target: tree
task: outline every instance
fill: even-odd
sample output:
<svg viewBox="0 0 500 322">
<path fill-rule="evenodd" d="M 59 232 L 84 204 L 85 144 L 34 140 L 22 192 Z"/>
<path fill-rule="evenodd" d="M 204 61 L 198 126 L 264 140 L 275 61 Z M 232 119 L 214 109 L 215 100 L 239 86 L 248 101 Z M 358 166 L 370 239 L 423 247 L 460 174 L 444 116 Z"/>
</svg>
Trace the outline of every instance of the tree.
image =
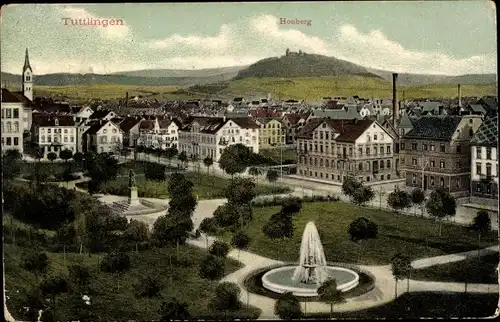
<svg viewBox="0 0 500 322">
<path fill-rule="evenodd" d="M 480 243 L 481 236 L 487 234 L 491 229 L 491 220 L 488 211 L 484 210 L 480 210 L 475 217 L 471 226 L 471 228 L 478 232 L 478 239 Z"/>
<path fill-rule="evenodd" d="M 39 311 L 46 309 L 46 304 L 45 299 L 42 293 L 39 288 L 32 288 L 25 297 L 23 303 L 25 308 L 27 308 L 25 315 L 28 321 L 38 321 Z"/>
<path fill-rule="evenodd" d="M 160 322 L 164 322 L 180 320 L 187 320 L 191 319 L 191 315 L 188 309 L 188 304 L 185 302 L 178 301 L 175 297 L 165 302 L 162 302 L 159 310 L 160 316 Z"/>
<path fill-rule="evenodd" d="M 395 211 L 397 212 L 400 210 L 406 209 L 406 208 L 410 207 L 411 203 L 411 198 L 408 193 L 403 190 L 396 188 L 396 190 L 395 190 L 389 194 L 387 201 L 388 205 Z"/>
<path fill-rule="evenodd" d="M 166 166 L 160 164 L 154 163 L 147 163 L 144 168 L 144 172 L 146 180 L 164 181 L 166 178 Z"/>
<path fill-rule="evenodd" d="M 353 177 L 349 176 L 347 177 L 346 177 L 342 184 L 342 192 L 346 195 L 350 197 L 354 195 L 355 191 L 362 187 L 362 184 Z"/>
<path fill-rule="evenodd" d="M 73 152 L 71 150 L 65 149 L 60 152 L 59 157 L 66 162 L 73 157 Z"/>
<path fill-rule="evenodd" d="M 79 286 L 83 286 L 88 285 L 92 276 L 91 276 L 89 267 L 79 264 L 75 264 L 77 265 L 71 265 L 69 268 L 69 276 L 71 281 L 75 284 Z"/>
<path fill-rule="evenodd" d="M 233 235 L 231 243 L 235 248 L 241 249 L 245 249 L 249 246 L 250 242 L 250 238 L 248 234 L 244 231 L 238 231 Z"/>
<path fill-rule="evenodd" d="M 47 158 L 52 162 L 57 159 L 57 154 L 54 152 L 50 152 L 47 154 Z"/>
<path fill-rule="evenodd" d="M 222 241 L 216 240 L 212 243 L 212 244 L 209 249 L 209 253 L 213 255 L 218 257 L 225 258 L 229 252 L 230 250 L 230 246 L 226 243 Z"/>
<path fill-rule="evenodd" d="M 150 232 L 148 227 L 146 223 L 133 219 L 131 219 L 127 226 L 127 227 L 124 233 L 124 237 L 128 240 L 136 244 L 136 250 L 138 250 L 138 245 L 139 243 L 148 241 L 150 236 Z"/>
<path fill-rule="evenodd" d="M 376 224 L 363 217 L 359 217 L 350 224 L 348 232 L 352 241 L 356 242 L 359 246 L 358 255 L 358 263 L 361 255 L 361 242 L 366 239 L 372 239 L 377 237 L 378 232 L 378 228 Z"/>
<path fill-rule="evenodd" d="M 203 159 L 203 162 L 205 166 L 207 169 L 207 176 L 209 173 L 210 168 L 213 164 L 213 159 L 211 157 L 207 156 L 207 157 Z"/>
<path fill-rule="evenodd" d="M 179 161 L 181 161 L 184 168 L 186 165 L 187 160 L 188 162 L 188 157 L 185 151 L 183 151 L 179 153 L 178 157 Z"/>
<path fill-rule="evenodd" d="M 411 200 L 413 204 L 418 205 L 420 206 L 425 200 L 425 195 L 424 191 L 418 188 L 417 188 L 413 190 L 411 194 Z M 422 209 L 422 214 L 423 212 L 423 207 Z M 415 211 L 416 213 L 416 208 Z"/>
<path fill-rule="evenodd" d="M 317 292 L 321 301 L 325 302 L 330 304 L 330 312 L 333 316 L 333 305 L 336 304 L 344 303 L 345 301 L 341 290 L 337 289 L 337 283 L 335 279 L 330 278 L 321 284 L 322 285 L 318 288 Z"/>
<path fill-rule="evenodd" d="M 161 284 L 158 279 L 153 277 L 149 275 L 140 278 L 137 285 L 136 286 L 136 296 L 140 297 L 144 297 L 151 298 L 155 296 L 160 292 L 161 288 Z"/>
<path fill-rule="evenodd" d="M 47 272 L 48 268 L 50 262 L 48 256 L 44 253 L 39 253 L 35 251 L 29 251 L 23 255 L 21 259 L 21 266 L 25 269 L 33 272 L 42 274 Z"/>
<path fill-rule="evenodd" d="M 198 174 L 199 171 L 199 162 L 200 160 L 198 155 L 196 154 L 192 154 L 190 157 L 190 159 L 193 165 L 193 167 Z"/>
<path fill-rule="evenodd" d="M 274 313 L 282 319 L 284 320 L 293 319 L 301 319 L 302 315 L 300 303 L 297 297 L 290 292 L 284 292 L 275 303 L 274 309 Z"/>
<path fill-rule="evenodd" d="M 275 183 L 277 180 L 279 176 L 278 172 L 276 170 L 272 169 L 269 169 L 266 175 L 267 180 L 275 185 Z"/>
<path fill-rule="evenodd" d="M 213 217 L 208 217 L 203 219 L 201 223 L 200 222 L 199 230 L 206 235 L 206 239 L 207 247 L 208 249 L 208 235 L 216 233 L 217 229 L 216 219 Z"/>
<path fill-rule="evenodd" d="M 53 276 L 46 279 L 42 282 L 40 286 L 40 290 L 43 295 L 50 295 L 53 307 L 53 311 L 55 312 L 56 304 L 56 296 L 59 294 L 68 292 L 68 284 L 66 278 L 59 276 Z"/>
<path fill-rule="evenodd" d="M 263 232 L 268 238 L 272 239 L 285 238 L 289 238 L 293 236 L 294 227 L 291 216 L 280 212 L 271 216 L 267 223 L 263 227 Z"/>
<path fill-rule="evenodd" d="M 222 258 L 211 255 L 209 255 L 200 263 L 199 272 L 200 277 L 207 279 L 216 280 L 221 278 L 224 274 L 224 259 Z"/>
<path fill-rule="evenodd" d="M 88 153 L 85 157 L 87 165 L 87 169 L 92 180 L 92 182 L 89 186 L 89 192 L 92 193 L 96 192 L 101 184 L 116 178 L 118 171 L 118 161 L 113 157 L 107 153 L 96 154 L 94 153 Z"/>
<path fill-rule="evenodd" d="M 171 167 L 171 161 L 178 153 L 178 151 L 176 147 L 173 146 L 171 147 L 166 148 L 164 152 L 166 157 L 169 161 L 169 167 Z"/>
<path fill-rule="evenodd" d="M 232 177 L 236 174 L 244 172 L 249 165 L 251 158 L 252 154 L 249 148 L 239 143 L 233 145 L 227 146 L 223 151 L 219 160 L 219 167 L 228 174 Z"/>
<path fill-rule="evenodd" d="M 118 273 L 126 271 L 130 269 L 131 264 L 129 255 L 125 253 L 119 252 L 117 253 L 113 252 L 113 253 L 106 254 L 102 261 L 100 267 L 102 271 L 110 273 Z"/>
<path fill-rule="evenodd" d="M 258 177 L 261 173 L 261 172 L 258 167 L 253 166 L 249 168 L 249 174 L 253 176 L 255 179 L 256 177 L 256 181 L 258 184 Z"/>
<path fill-rule="evenodd" d="M 82 168 L 84 168 L 82 163 L 84 159 L 84 154 L 80 152 L 76 152 L 73 156 L 73 158 L 74 162 L 80 166 Z"/>
<path fill-rule="evenodd" d="M 361 187 L 357 189 L 356 189 L 352 195 L 352 200 L 354 204 L 361 206 L 367 203 L 373 199 L 374 197 L 374 192 L 372 188 L 370 187 Z"/>
<path fill-rule="evenodd" d="M 442 220 L 447 217 L 456 215 L 456 202 L 453 196 L 452 196 L 446 191 L 442 189 L 439 189 L 432 192 L 429 199 L 426 204 L 426 208 L 429 214 L 434 217 L 439 221 L 439 235 L 441 238 L 442 226 Z"/>
<path fill-rule="evenodd" d="M 222 282 L 216 288 L 214 297 L 210 301 L 208 305 L 209 309 L 213 310 L 222 311 L 238 311 L 241 307 L 241 303 L 239 300 L 239 296 L 241 291 L 237 284 L 230 282 Z"/>
<path fill-rule="evenodd" d="M 286 215 L 294 215 L 299 213 L 302 207 L 302 202 L 300 198 L 296 197 L 288 197 L 282 200 L 282 205 L 281 212 Z"/>
<path fill-rule="evenodd" d="M 10 180 L 18 177 L 21 173 L 22 155 L 18 150 L 14 149 L 9 149 L 2 154 L 2 174 L 4 180 Z"/>
<path fill-rule="evenodd" d="M 412 267 L 411 266 L 411 262 L 410 258 L 406 255 L 402 253 L 397 253 L 391 258 L 392 273 L 395 280 L 395 298 L 397 298 L 397 284 L 398 280 L 407 279 L 407 287 L 409 292 L 409 280 Z"/>
</svg>

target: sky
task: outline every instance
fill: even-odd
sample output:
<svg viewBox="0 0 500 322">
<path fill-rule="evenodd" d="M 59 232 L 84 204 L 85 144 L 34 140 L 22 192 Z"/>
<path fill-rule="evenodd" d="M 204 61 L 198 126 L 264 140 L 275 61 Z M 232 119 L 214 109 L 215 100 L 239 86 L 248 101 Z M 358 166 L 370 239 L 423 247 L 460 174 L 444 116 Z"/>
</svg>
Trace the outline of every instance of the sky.
<svg viewBox="0 0 500 322">
<path fill-rule="evenodd" d="M 282 56 L 287 49 L 336 57 L 367 67 L 397 72 L 454 75 L 497 72 L 496 16 L 493 2 L 486 0 L 451 1 L 327 2 L 231 3 L 83 4 L 85 5 L 13 4 L 1 7 L 1 70 L 10 73 L 21 74 L 25 50 L 29 49 L 30 62 L 35 75 L 64 72 L 77 73 L 109 73 L 123 71 L 147 69 L 200 69 L 253 64 L 260 59 Z M 77 19 L 100 21 L 100 26 L 79 25 Z M 280 24 L 282 17 L 286 20 L 310 21 L 310 24 Z M 122 25 L 109 25 L 109 21 L 121 19 Z M 102 27 L 106 19 L 109 26 Z"/>
</svg>

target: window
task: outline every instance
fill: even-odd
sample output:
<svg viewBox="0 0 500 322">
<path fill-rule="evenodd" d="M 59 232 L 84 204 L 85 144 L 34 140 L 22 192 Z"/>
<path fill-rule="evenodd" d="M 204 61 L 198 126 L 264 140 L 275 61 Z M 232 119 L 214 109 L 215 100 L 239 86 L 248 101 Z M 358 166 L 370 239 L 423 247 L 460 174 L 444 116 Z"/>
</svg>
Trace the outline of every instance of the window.
<svg viewBox="0 0 500 322">
<path fill-rule="evenodd" d="M 455 166 L 457 169 L 460 168 L 460 164 L 461 166 L 460 161 L 456 161 Z"/>
<path fill-rule="evenodd" d="M 51 129 L 49 128 L 48 127 L 47 133 L 51 134 L 49 133 L 51 133 Z"/>
<path fill-rule="evenodd" d="M 482 192 L 481 185 L 482 184 L 477 184 L 476 187 L 476 192 Z"/>
<path fill-rule="evenodd" d="M 380 154 L 383 155 L 384 153 L 384 148 L 382 147 L 380 147 Z"/>
<path fill-rule="evenodd" d="M 45 136 L 42 135 L 41 138 L 41 142 L 44 143 L 45 141 Z"/>
<path fill-rule="evenodd" d="M 457 153 L 461 153 L 461 145 L 458 144 L 456 147 L 456 151 Z"/>
<path fill-rule="evenodd" d="M 456 187 L 459 188 L 460 186 L 461 180 L 460 182 L 460 177 L 457 177 L 456 180 Z"/>
<path fill-rule="evenodd" d="M 380 168 L 383 169 L 384 167 L 384 163 L 382 159 L 380 162 Z"/>
<path fill-rule="evenodd" d="M 14 141 L 14 146 L 18 146 L 19 144 L 19 138 L 18 137 L 14 137 L 13 143 Z"/>
<path fill-rule="evenodd" d="M 413 174 L 412 177 L 412 184 L 414 184 L 415 186 L 416 182 L 416 174 Z"/>
<path fill-rule="evenodd" d="M 418 143 L 414 142 L 412 144 L 412 150 L 417 150 L 417 144 Z"/>
<path fill-rule="evenodd" d="M 405 148 L 405 143 L 401 143 L 400 150 L 404 150 Z"/>
<path fill-rule="evenodd" d="M 67 143 L 68 141 L 68 137 L 66 136 L 64 136 L 64 142 Z"/>
<path fill-rule="evenodd" d="M 491 149 L 492 148 L 488 147 L 486 149 L 486 159 L 489 160 L 491 159 Z"/>
<path fill-rule="evenodd" d="M 103 133 L 106 134 L 107 133 L 107 129 L 103 129 Z"/>
<path fill-rule="evenodd" d="M 6 108 L 6 118 L 12 118 L 12 110 L 8 108 L 7 110 Z"/>
<path fill-rule="evenodd" d="M 368 155 L 369 157 L 370 153 L 370 149 L 368 146 L 366 149 L 366 155 Z"/>
<path fill-rule="evenodd" d="M 361 156 L 362 156 L 363 152 L 363 150 L 364 149 L 360 148 L 358 150 L 358 155 Z"/>
<path fill-rule="evenodd" d="M 11 139 L 12 138 L 8 137 L 6 139 L 6 144 L 7 146 L 11 146 L 11 142 L 12 144 L 11 140 Z"/>
<path fill-rule="evenodd" d="M 412 158 L 412 165 L 416 166 L 417 164 L 417 159 L 416 158 Z"/>
<path fill-rule="evenodd" d="M 491 194 L 491 184 L 488 183 L 486 186 L 486 192 L 487 194 Z"/>
<path fill-rule="evenodd" d="M 404 165 L 405 163 L 405 158 L 403 157 L 401 157 L 401 164 Z"/>
<path fill-rule="evenodd" d="M 433 160 L 430 161 L 430 166 L 433 168 L 435 168 L 435 161 Z"/>
<path fill-rule="evenodd" d="M 430 151 L 434 151 L 435 149 L 435 148 L 434 144 L 431 144 L 430 147 Z"/>
<path fill-rule="evenodd" d="M 445 168 L 445 161 L 441 160 L 440 163 L 440 168 L 443 169 Z"/>
<path fill-rule="evenodd" d="M 422 144 L 422 149 L 425 151 L 427 151 L 427 144 Z"/>
<path fill-rule="evenodd" d="M 387 180 L 390 180 L 390 174 L 387 174 Z"/>
<path fill-rule="evenodd" d="M 389 160 L 386 161 L 386 166 L 387 168 L 391 168 L 391 161 Z"/>
<path fill-rule="evenodd" d="M 381 175 L 381 180 L 384 180 L 384 175 Z"/>
<path fill-rule="evenodd" d="M 325 134 L 325 139 L 328 140 L 329 138 L 329 134 L 327 131 Z"/>
<path fill-rule="evenodd" d="M 444 178 L 442 177 L 440 177 L 440 186 L 443 187 L 444 187 Z"/>
<path fill-rule="evenodd" d="M 5 118 L 5 109 L 1 109 L 1 117 L 2 119 Z"/>
<path fill-rule="evenodd" d="M 445 152 L 445 144 L 441 143 L 440 146 L 440 152 Z"/>
<path fill-rule="evenodd" d="M 6 125 L 6 132 L 8 133 L 12 132 L 12 127 L 11 122 L 7 122 Z"/>
<path fill-rule="evenodd" d="M 430 185 L 433 186 L 434 186 L 435 182 L 434 178 L 432 175 L 430 178 Z"/>
<path fill-rule="evenodd" d="M 50 136 L 47 137 L 47 142 L 50 143 L 52 142 L 52 137 Z"/>
<path fill-rule="evenodd" d="M 387 146 L 386 149 L 386 153 L 389 154 L 391 153 L 391 146 Z"/>
<path fill-rule="evenodd" d="M 68 129 L 64 129 L 64 133 L 67 134 L 68 133 Z"/>
<path fill-rule="evenodd" d="M 13 111 L 13 118 L 19 118 L 19 110 L 18 108 L 14 108 Z"/>
<path fill-rule="evenodd" d="M 482 158 L 481 153 L 481 147 L 476 147 L 476 157 L 477 159 L 481 159 Z"/>
<path fill-rule="evenodd" d="M 375 134 L 373 138 L 375 139 L 373 140 L 377 140 L 377 135 Z"/>
<path fill-rule="evenodd" d="M 486 164 L 486 174 L 487 176 L 491 176 L 491 169 L 492 167 L 490 163 Z"/>
<path fill-rule="evenodd" d="M 371 140 L 370 135 L 367 135 L 367 142 L 370 142 Z"/>
<path fill-rule="evenodd" d="M 360 171 L 364 170 L 363 169 L 362 163 L 359 163 L 358 166 L 358 170 Z"/>
</svg>

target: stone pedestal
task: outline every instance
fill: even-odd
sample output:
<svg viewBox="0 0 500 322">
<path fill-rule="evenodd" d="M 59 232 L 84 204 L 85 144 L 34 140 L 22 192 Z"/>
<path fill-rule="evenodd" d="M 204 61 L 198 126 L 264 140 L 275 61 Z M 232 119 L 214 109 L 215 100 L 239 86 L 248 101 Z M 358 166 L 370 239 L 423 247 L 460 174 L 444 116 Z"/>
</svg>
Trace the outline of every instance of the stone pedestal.
<svg viewBox="0 0 500 322">
<path fill-rule="evenodd" d="M 140 204 L 138 196 L 138 192 L 136 187 L 132 187 L 130 188 L 129 189 L 129 197 L 128 201 L 131 206 L 141 205 Z"/>
</svg>

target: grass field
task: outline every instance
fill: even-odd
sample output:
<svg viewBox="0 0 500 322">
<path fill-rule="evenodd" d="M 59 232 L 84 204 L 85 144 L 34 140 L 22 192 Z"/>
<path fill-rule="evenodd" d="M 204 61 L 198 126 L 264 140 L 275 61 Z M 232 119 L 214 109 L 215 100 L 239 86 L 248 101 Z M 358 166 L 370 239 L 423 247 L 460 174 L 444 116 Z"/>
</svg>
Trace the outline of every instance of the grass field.
<svg viewBox="0 0 500 322">
<path fill-rule="evenodd" d="M 292 238 L 281 240 L 271 240 L 264 235 L 262 228 L 271 215 L 279 211 L 279 207 L 254 208 L 253 219 L 248 228 L 251 239 L 249 250 L 258 254 L 278 260 L 294 262 L 298 260 L 302 234 L 306 224 L 310 221 L 314 221 L 320 234 L 327 260 L 333 262 L 357 263 L 360 257 L 359 263 L 368 265 L 389 264 L 391 258 L 395 253 L 400 252 L 407 254 L 413 259 L 432 256 L 436 256 L 490 246 L 495 244 L 495 236 L 489 236 L 478 245 L 477 235 L 461 226 L 443 223 L 442 236 L 438 237 L 438 223 L 428 219 L 403 215 L 399 215 L 389 212 L 359 207 L 349 204 L 338 202 L 321 202 L 319 203 L 304 203 L 301 212 L 293 219 L 295 230 Z M 351 241 L 348 232 L 349 223 L 362 216 L 378 224 L 378 235 L 376 239 L 362 241 L 361 245 Z M 221 237 L 229 242 L 231 237 L 228 233 L 224 233 Z"/>
<path fill-rule="evenodd" d="M 224 198 L 224 192 L 229 183 L 229 179 L 208 175 L 201 170 L 200 173 L 192 172 L 183 173 L 184 176 L 194 184 L 194 193 L 201 199 L 207 199 Z M 168 198 L 167 182 L 146 180 L 141 174 L 139 169 L 136 181 L 139 197 L 156 198 Z M 128 196 L 128 177 L 124 174 L 128 174 L 128 170 L 125 166 L 120 175 L 124 176 L 108 182 L 102 186 L 102 192 L 117 195 Z M 285 193 L 290 190 L 284 187 L 265 185 L 256 185 L 256 191 L 257 195 Z M 87 183 L 76 184 L 82 188 L 87 189 Z"/>
<path fill-rule="evenodd" d="M 284 164 L 286 160 L 292 160 L 294 164 L 295 163 L 297 162 L 297 154 L 296 150 L 292 149 L 285 149 L 281 152 L 282 151 L 278 148 L 274 149 L 264 149 L 259 151 L 259 154 L 270 158 L 274 160 L 279 164 L 282 158 Z"/>
<path fill-rule="evenodd" d="M 473 294 L 451 293 L 437 293 L 419 292 L 417 293 L 406 293 L 396 299 L 396 300 L 384 305 L 368 309 L 351 312 L 335 312 L 335 306 L 332 317 L 339 319 L 364 319 L 368 320 L 377 319 L 407 319 L 434 318 L 484 317 L 488 317 L 493 316 L 497 307 L 499 296 L 494 294 Z M 330 313 L 324 313 L 320 314 L 306 314 L 306 318 L 326 319 L 330 317 Z"/>
<path fill-rule="evenodd" d="M 129 94 L 129 98 L 140 95 L 144 97 L 172 99 L 171 92 L 175 91 L 180 87 L 175 85 L 153 86 L 127 85 L 110 84 L 88 84 L 84 85 L 52 86 L 36 86 L 35 91 L 35 96 L 48 96 L 53 97 L 62 96 L 77 99 L 116 99 L 125 98 L 127 91 Z"/>
<path fill-rule="evenodd" d="M 467 259 L 456 263 L 451 263 L 429 267 L 428 268 L 413 270 L 412 273 L 412 279 L 423 280 L 428 280 L 448 282 L 462 282 L 475 283 L 496 284 L 498 283 L 498 279 L 496 271 L 499 263 L 499 255 L 497 252 L 496 254 Z"/>
<path fill-rule="evenodd" d="M 201 93 L 199 90 L 180 94 L 173 93 L 180 86 L 144 86 L 111 84 L 99 85 L 51 86 L 36 86 L 35 95 L 44 95 L 51 96 L 62 95 L 73 98 L 86 99 L 92 98 L 97 99 L 125 98 L 125 92 L 129 91 L 129 96 L 141 95 L 146 96 L 157 93 L 150 98 L 177 99 L 187 99 L 195 97 L 210 97 L 231 98 L 237 96 L 265 96 L 270 92 L 274 98 L 289 99 L 304 99 L 312 102 L 317 101 L 326 96 L 349 96 L 356 95 L 369 98 L 392 98 L 392 86 L 390 82 L 377 78 L 358 76 L 327 76 L 323 77 L 315 77 L 279 78 L 267 77 L 259 78 L 253 77 L 229 81 L 226 88 L 222 87 L 220 91 L 213 93 Z M 456 85 L 452 85 L 399 86 L 398 87 L 399 98 L 402 98 L 402 92 L 405 92 L 405 99 L 424 98 L 450 98 L 457 97 Z M 496 95 L 497 91 L 497 85 L 465 85 L 461 86 L 462 96 L 473 96 Z"/>
<path fill-rule="evenodd" d="M 68 274 L 67 266 L 71 264 L 82 263 L 91 267 L 92 280 L 90 285 L 91 293 L 92 310 L 99 316 L 101 321 L 125 321 L 132 320 L 151 321 L 160 319 L 158 310 L 163 299 L 176 298 L 189 304 L 189 311 L 195 317 L 206 316 L 208 312 L 207 305 L 213 295 L 218 282 L 203 279 L 198 276 L 198 264 L 206 255 L 206 251 L 193 247 L 181 246 L 181 260 L 189 264 L 176 264 L 175 257 L 175 249 L 165 248 L 128 253 L 131 257 L 131 270 L 120 276 L 107 273 L 103 273 L 98 270 L 98 255 L 87 256 L 68 252 L 65 257 L 60 253 L 48 253 L 50 261 L 49 275 Z M 10 312 L 16 319 L 26 320 L 23 314 L 24 297 L 30 290 L 40 282 L 40 278 L 30 272 L 20 268 L 22 254 L 24 249 L 10 245 L 4 245 L 4 255 L 6 294 L 9 298 L 6 302 Z M 159 296 L 149 299 L 135 297 L 135 292 L 140 277 L 146 275 L 160 279 L 162 289 Z M 56 313 L 62 321 L 70 320 L 67 311 L 69 294 L 62 294 L 58 296 Z M 244 307 L 233 315 L 241 318 L 249 316 L 257 318 L 261 311 L 251 306 L 248 311 Z M 225 270 L 226 274 L 233 272 L 240 266 L 236 261 L 227 259 Z"/>
</svg>

